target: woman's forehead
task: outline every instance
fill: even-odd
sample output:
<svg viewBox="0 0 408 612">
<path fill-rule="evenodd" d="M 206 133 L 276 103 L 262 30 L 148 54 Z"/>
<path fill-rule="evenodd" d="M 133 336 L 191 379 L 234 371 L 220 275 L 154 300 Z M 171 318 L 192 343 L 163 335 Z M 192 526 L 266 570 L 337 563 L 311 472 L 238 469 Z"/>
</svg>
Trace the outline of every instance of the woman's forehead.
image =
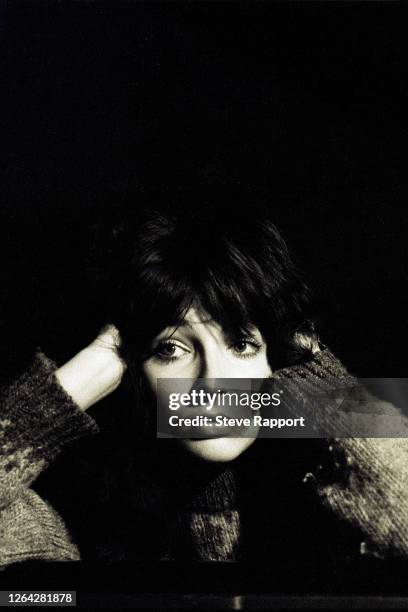
<svg viewBox="0 0 408 612">
<path fill-rule="evenodd" d="M 185 315 L 177 324 L 169 325 L 162 331 L 160 335 L 167 333 L 173 334 L 178 330 L 199 330 L 201 325 L 201 327 L 210 325 L 221 328 L 221 326 L 206 312 L 203 309 L 195 307 L 191 307 L 186 313 Z"/>
<path fill-rule="evenodd" d="M 173 334 L 180 330 L 199 332 L 202 330 L 211 328 L 220 332 L 224 333 L 227 331 L 222 324 L 215 319 L 204 309 L 199 306 L 192 306 L 186 313 L 182 320 L 178 324 L 169 326 L 163 331 L 161 335 L 165 333 L 169 334 Z M 253 333 L 260 333 L 256 325 L 249 323 L 245 325 L 244 329 Z"/>
<path fill-rule="evenodd" d="M 181 324 L 182 325 L 190 326 L 209 323 L 213 322 L 213 318 L 202 308 L 198 306 L 192 306 L 187 312 Z"/>
</svg>

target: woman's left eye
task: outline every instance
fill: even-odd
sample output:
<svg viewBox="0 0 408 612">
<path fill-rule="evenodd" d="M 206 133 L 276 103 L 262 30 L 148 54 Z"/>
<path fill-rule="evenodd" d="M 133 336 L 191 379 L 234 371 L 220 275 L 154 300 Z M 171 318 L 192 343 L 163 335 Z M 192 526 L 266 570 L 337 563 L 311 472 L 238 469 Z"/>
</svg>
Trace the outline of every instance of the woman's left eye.
<svg viewBox="0 0 408 612">
<path fill-rule="evenodd" d="M 255 356 L 260 350 L 262 345 L 251 338 L 240 338 L 235 341 L 229 348 L 234 351 L 238 356 L 243 358 Z"/>
</svg>

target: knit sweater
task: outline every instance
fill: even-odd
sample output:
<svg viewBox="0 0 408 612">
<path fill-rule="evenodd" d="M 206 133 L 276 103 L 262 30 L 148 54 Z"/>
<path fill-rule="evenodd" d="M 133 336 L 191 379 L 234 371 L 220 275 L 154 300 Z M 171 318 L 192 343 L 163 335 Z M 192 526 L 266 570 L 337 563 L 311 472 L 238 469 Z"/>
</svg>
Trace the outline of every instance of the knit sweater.
<svg viewBox="0 0 408 612">
<path fill-rule="evenodd" d="M 64 521 L 51 504 L 36 493 L 32 487 L 40 473 L 50 465 L 61 451 L 77 438 L 98 433 L 98 427 L 89 414 L 82 412 L 59 384 L 54 373 L 57 366 L 39 350 L 28 369 L 0 392 L 0 566 L 31 559 L 60 561 L 81 559 L 81 551 Z M 297 479 L 328 514 L 338 521 L 355 526 L 363 539 L 361 553 L 368 549 L 379 555 L 408 555 L 408 420 L 400 415 L 400 424 L 407 438 L 335 438 L 327 441 L 321 462 L 312 469 L 305 465 Z M 242 558 L 242 519 L 239 503 L 239 487 L 234 463 L 219 470 L 213 479 L 205 482 L 202 489 L 180 504 L 172 530 L 169 548 L 162 558 L 179 558 L 183 556 L 206 560 L 230 560 Z M 328 349 L 323 349 L 310 362 L 279 370 L 274 374 L 275 378 L 292 382 L 301 395 L 326 385 L 329 379 L 350 379 L 350 375 Z M 327 405 L 322 413 L 325 420 L 339 419 L 336 410 Z M 263 440 L 270 445 L 276 444 L 275 440 Z M 399 414 L 397 408 L 391 407 L 392 413 Z"/>
</svg>

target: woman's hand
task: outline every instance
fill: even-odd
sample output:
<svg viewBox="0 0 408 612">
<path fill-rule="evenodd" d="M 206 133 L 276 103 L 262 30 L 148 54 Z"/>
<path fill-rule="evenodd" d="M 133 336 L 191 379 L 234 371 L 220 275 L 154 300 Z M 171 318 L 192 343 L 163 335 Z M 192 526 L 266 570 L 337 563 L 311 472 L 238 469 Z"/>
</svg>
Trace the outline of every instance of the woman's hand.
<svg viewBox="0 0 408 612">
<path fill-rule="evenodd" d="M 300 346 L 307 349 L 311 350 L 314 355 L 320 352 L 319 342 L 317 336 L 296 332 L 294 338 L 296 343 Z"/>
<path fill-rule="evenodd" d="M 114 325 L 110 324 L 103 328 L 95 340 L 57 370 L 55 374 L 58 381 L 80 408 L 84 411 L 114 391 L 120 385 L 126 366 L 117 351 L 120 345 L 120 334 Z"/>
</svg>

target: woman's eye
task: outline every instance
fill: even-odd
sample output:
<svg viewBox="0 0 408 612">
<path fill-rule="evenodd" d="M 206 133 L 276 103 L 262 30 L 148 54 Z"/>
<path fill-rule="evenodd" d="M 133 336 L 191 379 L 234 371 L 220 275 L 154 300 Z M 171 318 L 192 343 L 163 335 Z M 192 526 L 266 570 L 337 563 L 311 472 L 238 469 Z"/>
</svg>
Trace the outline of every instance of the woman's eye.
<svg viewBox="0 0 408 612">
<path fill-rule="evenodd" d="M 249 343 L 248 342 L 244 340 L 240 340 L 234 344 L 234 348 L 237 352 L 242 353 L 246 351 L 249 345 Z"/>
<path fill-rule="evenodd" d="M 159 343 L 154 351 L 154 355 L 158 358 L 165 361 L 171 361 L 177 359 L 181 357 L 189 351 L 174 342 L 167 341 Z"/>
<path fill-rule="evenodd" d="M 254 356 L 258 353 L 261 348 L 261 344 L 252 339 L 244 338 L 235 341 L 230 347 L 235 353 L 241 357 L 249 357 Z"/>
</svg>

